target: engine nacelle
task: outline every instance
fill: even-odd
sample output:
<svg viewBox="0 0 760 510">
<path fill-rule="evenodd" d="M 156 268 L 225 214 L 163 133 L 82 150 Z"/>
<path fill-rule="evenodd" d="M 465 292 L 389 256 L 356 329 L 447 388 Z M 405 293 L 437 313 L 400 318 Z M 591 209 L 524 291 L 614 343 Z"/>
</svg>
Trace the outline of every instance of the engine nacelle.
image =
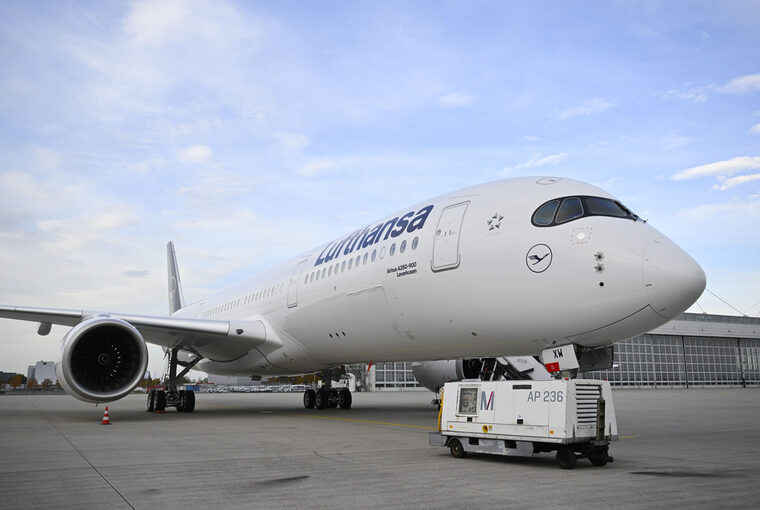
<svg viewBox="0 0 760 510">
<path fill-rule="evenodd" d="M 148 351 L 142 335 L 130 324 L 120 319 L 106 316 L 101 316 L 88 319 L 78 324 L 65 335 L 61 342 L 60 358 L 55 365 L 57 377 L 65 391 L 79 400 L 93 403 L 108 402 L 120 399 L 130 393 L 144 377 L 148 362 Z"/>
<path fill-rule="evenodd" d="M 428 361 L 416 362 L 412 363 L 412 371 L 417 381 L 423 386 L 436 393 L 447 382 L 478 378 L 482 367 L 482 361 L 476 357 L 472 359 Z"/>
</svg>

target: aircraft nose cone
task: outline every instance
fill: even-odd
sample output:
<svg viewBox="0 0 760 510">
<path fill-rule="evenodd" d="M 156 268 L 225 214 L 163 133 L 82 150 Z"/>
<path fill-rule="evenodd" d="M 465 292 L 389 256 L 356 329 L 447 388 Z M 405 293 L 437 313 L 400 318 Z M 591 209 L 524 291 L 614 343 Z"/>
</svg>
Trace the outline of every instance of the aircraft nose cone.
<svg viewBox="0 0 760 510">
<path fill-rule="evenodd" d="M 671 319 L 684 311 L 696 301 L 705 289 L 706 283 L 705 273 L 694 259 L 673 242 L 667 239 L 658 239 L 650 243 L 644 252 L 643 271 L 643 280 L 648 298 L 654 310 L 664 318 Z"/>
</svg>

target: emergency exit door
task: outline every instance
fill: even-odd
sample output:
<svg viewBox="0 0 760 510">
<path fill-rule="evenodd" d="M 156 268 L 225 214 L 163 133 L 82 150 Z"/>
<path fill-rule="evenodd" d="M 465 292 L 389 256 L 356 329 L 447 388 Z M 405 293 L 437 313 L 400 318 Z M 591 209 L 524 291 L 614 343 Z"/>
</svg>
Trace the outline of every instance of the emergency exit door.
<svg viewBox="0 0 760 510">
<path fill-rule="evenodd" d="M 460 236 L 463 223 L 463 219 L 468 206 L 470 202 L 463 202 L 446 207 L 442 212 L 435 234 L 431 267 L 433 271 L 441 271 L 455 268 L 459 266 L 461 258 L 460 253 Z"/>
</svg>

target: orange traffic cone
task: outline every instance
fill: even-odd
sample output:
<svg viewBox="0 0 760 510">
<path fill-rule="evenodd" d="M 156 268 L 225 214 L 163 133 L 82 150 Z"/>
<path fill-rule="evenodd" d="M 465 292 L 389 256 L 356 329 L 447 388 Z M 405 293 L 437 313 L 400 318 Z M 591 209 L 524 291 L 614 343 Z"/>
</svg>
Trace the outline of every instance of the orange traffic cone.
<svg viewBox="0 0 760 510">
<path fill-rule="evenodd" d="M 111 423 L 110 421 L 108 408 L 106 405 L 101 425 L 110 425 Z"/>
</svg>

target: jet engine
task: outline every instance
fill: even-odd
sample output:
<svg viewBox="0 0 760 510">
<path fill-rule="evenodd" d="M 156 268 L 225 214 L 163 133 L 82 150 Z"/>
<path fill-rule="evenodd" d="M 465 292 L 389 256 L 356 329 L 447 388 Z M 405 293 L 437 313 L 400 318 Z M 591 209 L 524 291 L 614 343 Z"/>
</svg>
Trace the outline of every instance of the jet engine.
<svg viewBox="0 0 760 510">
<path fill-rule="evenodd" d="M 61 341 L 60 357 L 55 366 L 58 379 L 65 391 L 76 398 L 85 402 L 97 403 L 117 400 L 129 394 L 143 378 L 147 368 L 148 354 L 146 344 L 141 334 L 130 324 L 120 319 L 107 316 L 98 316 L 83 321 L 70 330 Z"/>
<path fill-rule="evenodd" d="M 475 358 L 470 359 L 448 360 L 414 362 L 412 365 L 412 371 L 417 381 L 423 386 L 436 393 L 441 389 L 446 382 L 479 378 L 482 367 L 482 363 L 481 359 Z"/>
</svg>

